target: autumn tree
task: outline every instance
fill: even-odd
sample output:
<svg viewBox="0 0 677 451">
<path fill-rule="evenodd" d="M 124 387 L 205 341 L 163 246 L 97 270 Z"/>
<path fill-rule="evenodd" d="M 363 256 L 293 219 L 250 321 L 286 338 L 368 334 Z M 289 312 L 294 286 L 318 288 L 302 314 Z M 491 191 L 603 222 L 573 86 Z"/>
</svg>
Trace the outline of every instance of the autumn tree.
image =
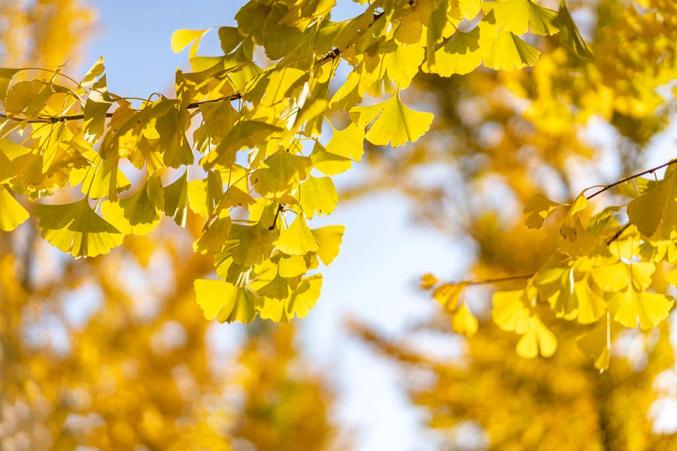
<svg viewBox="0 0 677 451">
<path fill-rule="evenodd" d="M 675 228 L 670 217 L 675 210 L 675 193 L 666 188 L 675 175 L 673 145 L 651 155 L 650 151 L 664 136 L 674 118 L 675 97 L 666 89 L 675 78 L 674 5 L 670 2 L 644 2 L 645 9 L 623 2 L 605 1 L 579 9 L 594 18 L 587 59 L 557 45 L 545 52 L 533 70 L 499 74 L 482 71 L 448 79 L 431 76 L 418 77 L 415 89 L 438 113 L 437 128 L 411 148 L 392 154 L 373 148 L 368 155 L 370 175 L 347 193 L 350 198 L 381 189 L 396 189 L 413 200 L 415 218 L 471 245 L 476 258 L 467 277 L 439 281 L 437 275 L 423 274 L 420 285 L 440 304 L 441 315 L 411 327 L 407 337 L 389 337 L 364 323 L 353 324 L 355 333 L 405 370 L 409 399 L 428 414 L 428 427 L 443 434 L 453 450 L 474 434 L 481 436 L 480 445 L 495 449 L 671 449 L 675 431 L 663 430 L 655 423 L 661 400 L 672 395 L 667 382 L 675 360 L 667 318 L 673 302 L 675 279 Z M 407 344 L 422 331 L 451 337 L 467 335 L 460 358 L 444 360 Z M 419 176 L 429 167 L 445 168 L 447 176 L 428 179 Z M 594 142 L 601 127 L 611 143 Z M 660 165 L 646 162 L 657 153 L 664 159 Z M 566 212 L 560 203 L 577 197 Z M 587 209 L 578 224 L 576 208 Z M 599 165 L 601 159 L 614 158 L 615 163 Z M 477 427 L 468 434 L 460 432 L 469 425 Z"/>
<path fill-rule="evenodd" d="M 363 12 L 345 21 L 332 21 L 333 0 L 250 0 L 236 13 L 236 26 L 218 28 L 221 54 L 201 55 L 200 42 L 208 30 L 176 30 L 171 39 L 172 51 L 187 51 L 190 71 L 176 71 L 174 96 L 153 93 L 141 100 L 108 91 L 103 59 L 96 61 L 80 81 L 58 68 L 5 68 L 0 73 L 0 99 L 4 108 L 0 123 L 0 230 L 12 231 L 28 220 L 34 221 L 44 240 L 71 257 L 91 259 L 148 237 L 174 236 L 170 225 L 190 232 L 194 258 L 209 261 L 210 269 L 187 274 L 206 320 L 248 323 L 256 319 L 283 322 L 306 316 L 321 296 L 322 276 L 318 269 L 336 259 L 343 235 L 343 226 L 312 227 L 313 218 L 333 212 L 339 197 L 331 176 L 347 171 L 366 155 L 386 170 L 369 178 L 373 186 L 397 185 L 418 200 L 425 217 L 477 240 L 480 257 L 471 279 L 441 282 L 431 274 L 422 281 L 452 318 L 455 329 L 472 335 L 479 323 L 464 296 L 469 286 L 495 286 L 490 316 L 499 328 L 517 335 L 516 353 L 525 358 L 554 357 L 561 328 L 563 338 L 575 333 L 579 346 L 599 371 L 608 369 L 613 339 L 623 330 L 660 331 L 673 306 L 677 236 L 677 172 L 673 152 L 659 166 L 638 168 L 641 149 L 664 127 L 674 102 L 665 87 L 675 78 L 675 6 L 668 0 L 602 1 L 580 10 L 595 18 L 584 40 L 565 0 L 555 9 L 532 0 L 362 0 Z M 599 153 L 580 136 L 594 117 L 618 133 L 618 178 L 591 187 L 579 185 L 581 166 Z M 464 183 L 451 187 L 419 186 L 407 171 L 425 161 L 452 164 Z M 505 229 L 549 245 L 536 249 L 514 249 L 514 234 L 499 242 Z M 517 227 L 518 218 L 539 233 Z"/>
<path fill-rule="evenodd" d="M 292 443 L 310 449 L 328 449 L 338 436 L 328 413 L 333 401 L 322 379 L 296 350 L 294 325 L 273 329 L 259 326 L 246 335 L 237 356 L 227 361 L 214 350 L 209 328 L 194 300 L 193 279 L 206 276 L 212 268 L 210 258 L 193 252 L 191 237 L 203 227 L 191 213 L 185 216 L 186 230 L 160 226 L 155 235 L 134 236 L 105 258 L 71 259 L 45 243 L 32 221 L 11 233 L 0 233 L 0 388 L 0 449 L 7 450 L 75 449 L 84 445 L 101 449 L 131 449 L 142 446 L 152 449 L 230 449 L 238 443 L 254 443 L 262 449 L 282 449 Z M 57 68 L 64 60 L 77 61 L 83 31 L 92 25 L 93 12 L 74 0 L 46 0 L 24 5 L 3 5 L 3 56 L 8 63 Z M 3 145 L 10 145 L 17 136 L 7 129 Z M 16 36 L 22 36 L 23 49 L 16 51 Z M 14 177 L 28 174 L 13 166 Z M 7 204 L 3 204 L 0 214 L 8 218 Z M 270 408 L 281 413 L 269 416 Z"/>
</svg>

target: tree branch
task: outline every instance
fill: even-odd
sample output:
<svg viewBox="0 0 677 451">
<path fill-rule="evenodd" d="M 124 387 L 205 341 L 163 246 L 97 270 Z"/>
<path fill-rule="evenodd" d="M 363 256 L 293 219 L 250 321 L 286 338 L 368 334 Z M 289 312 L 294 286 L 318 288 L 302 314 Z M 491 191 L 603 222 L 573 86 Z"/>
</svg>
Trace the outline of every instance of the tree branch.
<svg viewBox="0 0 677 451">
<path fill-rule="evenodd" d="M 588 196 L 586 196 L 586 199 L 591 199 L 604 192 L 612 188 L 635 178 L 648 174 L 653 173 L 658 170 L 673 164 L 677 163 L 677 158 L 674 159 L 660 165 L 632 175 L 626 177 L 610 184 L 602 186 L 599 190 Z"/>
</svg>

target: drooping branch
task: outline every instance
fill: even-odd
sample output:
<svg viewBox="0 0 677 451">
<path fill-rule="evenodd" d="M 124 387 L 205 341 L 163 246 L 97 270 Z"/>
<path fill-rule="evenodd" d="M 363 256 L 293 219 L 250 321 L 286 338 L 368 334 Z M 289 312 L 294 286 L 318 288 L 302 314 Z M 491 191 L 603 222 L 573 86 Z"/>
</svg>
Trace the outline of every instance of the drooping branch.
<svg viewBox="0 0 677 451">
<path fill-rule="evenodd" d="M 535 276 L 536 272 L 533 273 L 503 277 L 472 280 L 465 280 L 454 282 L 449 282 L 450 284 L 457 285 L 471 286 L 484 285 L 519 280 L 526 280 Z M 677 158 L 657 166 L 623 178 L 607 185 L 602 186 L 599 190 L 585 198 L 590 199 L 610 189 L 628 181 L 642 176 L 647 174 L 651 174 L 661 169 L 677 163 Z M 632 225 L 628 222 L 612 235 L 605 243 L 607 246 L 611 244 L 615 241 Z"/>
<path fill-rule="evenodd" d="M 55 116 L 41 116 L 34 118 L 30 118 L 10 115 L 6 113 L 0 112 L 0 118 L 29 124 L 34 123 L 55 123 L 82 120 L 86 119 L 84 113 L 79 114 Z M 198 101 L 190 103 L 185 108 L 190 110 L 198 108 L 204 104 L 233 101 L 243 98 L 243 94 L 238 92 L 234 94 L 213 99 Z M 346 49 L 334 48 L 316 60 L 316 64 L 321 66 L 338 58 Z M 367 29 L 371 28 L 379 19 L 385 15 L 385 11 L 380 11 L 373 14 L 372 20 L 368 25 Z M 105 118 L 111 118 L 115 112 L 106 112 Z M 415 6 L 415 0 L 409 0 L 407 4 L 411 7 Z M 66 76 L 69 79 L 77 83 L 73 78 Z M 39 68 L 29 68 L 33 70 Z"/>
</svg>

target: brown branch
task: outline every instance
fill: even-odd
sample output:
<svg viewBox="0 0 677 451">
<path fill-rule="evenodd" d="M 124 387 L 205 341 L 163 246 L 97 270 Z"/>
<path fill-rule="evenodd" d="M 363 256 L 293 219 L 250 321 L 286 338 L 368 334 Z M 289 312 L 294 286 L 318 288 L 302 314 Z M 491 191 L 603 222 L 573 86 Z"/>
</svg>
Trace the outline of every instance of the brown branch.
<svg viewBox="0 0 677 451">
<path fill-rule="evenodd" d="M 674 159 L 660 165 L 646 170 L 626 177 L 622 179 L 607 185 L 602 186 L 599 190 L 588 196 L 586 196 L 586 199 L 591 199 L 604 192 L 612 188 L 635 178 L 639 177 L 643 175 L 654 173 L 658 170 L 673 164 L 677 163 L 677 158 Z"/>
</svg>

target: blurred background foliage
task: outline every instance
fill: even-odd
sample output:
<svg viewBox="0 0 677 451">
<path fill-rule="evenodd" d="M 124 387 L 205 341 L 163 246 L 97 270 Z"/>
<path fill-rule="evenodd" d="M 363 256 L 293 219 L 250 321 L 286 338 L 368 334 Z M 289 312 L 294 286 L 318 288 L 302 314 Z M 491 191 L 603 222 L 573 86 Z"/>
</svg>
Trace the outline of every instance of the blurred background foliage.
<svg viewBox="0 0 677 451">
<path fill-rule="evenodd" d="M 413 221 L 442 230 L 452 240 L 464 240 L 474 257 L 470 280 L 527 274 L 542 266 L 559 241 L 558 227 L 546 224 L 544 234 L 525 227 L 522 211 L 528 200 L 539 194 L 561 201 L 575 197 L 584 187 L 603 184 L 674 157 L 674 137 L 677 23 L 677 3 L 663 0 L 630 1 L 604 0 L 593 2 L 568 2 L 595 57 L 584 61 L 554 40 L 543 39 L 546 49 L 534 69 L 511 72 L 479 71 L 446 79 L 433 76 L 419 77 L 412 98 L 432 106 L 438 115 L 432 131 L 409 149 L 385 153 L 371 149 L 366 172 L 343 196 L 357 198 L 377 190 L 398 190 L 410 199 Z M 560 345 L 552 359 L 525 360 L 514 354 L 516 339 L 492 324 L 488 287 L 469 287 L 465 300 L 479 320 L 478 332 L 462 341 L 462 351 L 453 358 L 442 359 L 411 345 L 419 335 L 459 337 L 442 313 L 426 322 L 411 325 L 408 335 L 391 337 L 363 322 L 350 323 L 353 333 L 399 367 L 411 402 L 425 411 L 429 428 L 440 435 L 445 449 L 498 449 L 633 450 L 673 449 L 677 440 L 674 424 L 665 427 L 666 406 L 677 399 L 674 342 L 669 323 L 647 335 L 636 330 L 612 336 L 614 357 L 609 370 L 601 375 L 577 347 L 576 337 L 590 328 L 573 324 L 549 323 Z M 499 288 L 519 287 L 520 281 L 500 283 Z M 613 194 L 602 201 L 604 205 L 613 205 Z"/>
<path fill-rule="evenodd" d="M 294 325 L 251 324 L 239 347 L 223 358 L 195 302 L 191 282 L 211 270 L 210 261 L 192 252 L 191 220 L 187 233 L 166 226 L 147 237 L 133 237 L 107 257 L 71 261 L 40 240 L 33 223 L 0 239 L 0 450 L 73 449 L 79 445 L 107 449 L 232 449 L 285 450 L 347 449 L 351 444 L 332 419 L 333 391 L 297 349 Z M 549 37 L 539 44 L 547 48 L 535 69 L 508 73 L 477 70 L 467 76 L 420 76 L 410 97 L 435 109 L 437 118 L 435 129 L 415 145 L 393 152 L 369 151 L 364 176 L 350 182 L 341 199 L 354 199 L 384 189 L 402 191 L 411 201 L 413 218 L 467 244 L 475 256 L 472 274 L 477 277 L 518 274 L 540 267 L 555 246 L 558 230 L 538 234 L 521 225 L 524 202 L 539 193 L 564 201 L 591 184 L 608 182 L 648 165 L 670 129 L 675 110 L 674 82 L 676 73 L 677 5 L 673 0 L 601 0 L 594 2 L 569 2 L 596 58 L 584 61 Z M 486 289 L 470 289 L 467 301 L 479 320 L 479 330 L 472 338 L 458 338 L 443 314 L 410 326 L 409 335 L 390 337 L 364 323 L 350 323 L 353 333 L 399 367 L 411 403 L 426 414 L 429 429 L 440 436 L 444 449 L 546 449 L 627 450 L 674 449 L 674 429 L 660 429 L 661 400 L 677 398 L 674 346 L 669 325 L 646 335 L 636 331 L 613 336 L 615 357 L 609 371 L 600 375 L 577 348 L 575 338 L 585 327 L 548 324 L 561 346 L 553 358 L 525 360 L 514 355 L 515 338 L 491 323 Z M 49 67 L 77 64 L 87 34 L 97 25 L 96 13 L 79 0 L 0 1 L 1 65 Z M 454 358 L 439 358 L 408 345 L 411 337 L 423 333 L 457 337 L 461 351 Z"/>
</svg>

